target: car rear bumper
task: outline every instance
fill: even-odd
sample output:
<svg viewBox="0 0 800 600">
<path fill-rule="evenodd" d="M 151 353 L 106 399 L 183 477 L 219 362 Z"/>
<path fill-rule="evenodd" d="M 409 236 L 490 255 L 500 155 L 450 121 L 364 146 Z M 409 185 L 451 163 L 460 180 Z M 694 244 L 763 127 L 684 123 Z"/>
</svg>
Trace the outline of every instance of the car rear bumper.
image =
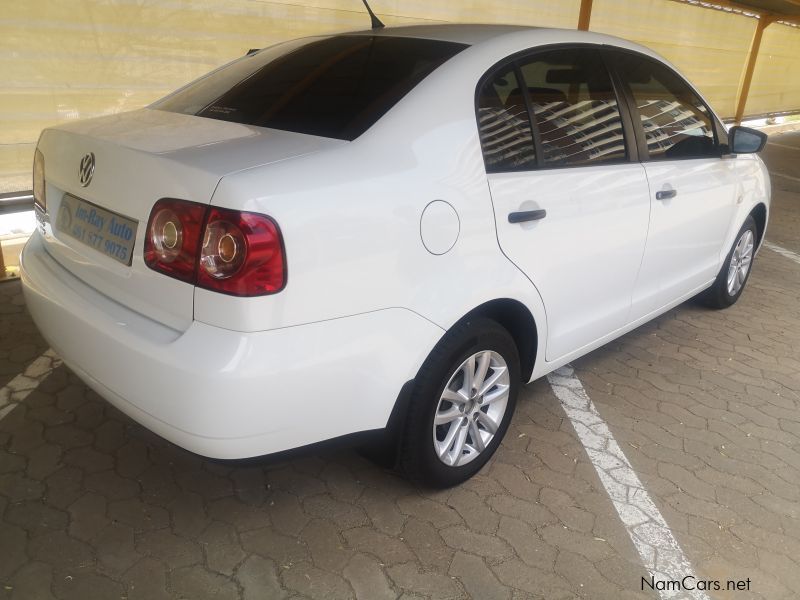
<svg viewBox="0 0 800 600">
<path fill-rule="evenodd" d="M 31 315 L 47 341 L 73 371 L 104 398 L 138 422 L 172 442 L 198 454 L 216 458 L 241 458 L 272 453 L 351 433 L 384 427 L 403 384 L 414 376 L 427 355 L 444 331 L 415 313 L 399 307 L 315 323 L 253 333 L 226 330 L 195 321 L 184 331 L 175 331 L 130 310 L 94 290 L 66 271 L 47 253 L 37 232 L 25 247 L 21 259 L 21 273 L 25 298 Z"/>
</svg>

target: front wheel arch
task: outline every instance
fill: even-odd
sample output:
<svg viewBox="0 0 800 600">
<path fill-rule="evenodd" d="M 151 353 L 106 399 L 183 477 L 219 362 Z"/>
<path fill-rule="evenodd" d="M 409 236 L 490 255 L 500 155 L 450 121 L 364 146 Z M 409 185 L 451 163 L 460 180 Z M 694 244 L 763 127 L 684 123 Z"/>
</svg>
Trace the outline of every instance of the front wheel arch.
<svg viewBox="0 0 800 600">
<path fill-rule="evenodd" d="M 757 240 L 756 247 L 759 248 L 763 240 L 767 224 L 767 207 L 763 202 L 759 202 L 751 211 L 748 215 L 752 216 L 756 224 L 757 236 Z"/>
<path fill-rule="evenodd" d="M 712 309 L 725 309 L 735 304 L 741 295 L 752 271 L 753 259 L 757 247 L 758 229 L 755 219 L 749 214 L 735 236 L 732 244 L 723 261 L 719 271 L 712 285 L 698 296 L 701 303 Z M 732 293 L 729 289 L 731 273 L 733 256 L 738 243 L 748 231 L 755 239 L 750 247 L 751 250 L 747 269 L 742 282 Z"/>
</svg>

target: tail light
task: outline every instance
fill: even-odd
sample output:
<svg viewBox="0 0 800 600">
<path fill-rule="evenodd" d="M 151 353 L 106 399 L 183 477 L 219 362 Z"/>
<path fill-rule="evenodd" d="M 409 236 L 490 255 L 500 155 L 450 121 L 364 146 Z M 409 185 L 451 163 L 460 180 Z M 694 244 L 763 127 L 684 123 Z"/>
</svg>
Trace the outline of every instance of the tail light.
<svg viewBox="0 0 800 600">
<path fill-rule="evenodd" d="M 34 203 L 42 212 L 46 212 L 45 174 L 45 164 L 44 157 L 41 151 L 37 148 L 35 151 L 33 167 L 33 187 Z"/>
<path fill-rule="evenodd" d="M 277 224 L 265 215 L 206 206 L 182 200 L 164 199 L 158 201 L 152 210 L 148 224 L 144 255 L 146 264 L 152 269 L 203 288 L 237 296 L 258 296 L 279 292 L 285 285 L 285 260 L 281 235 Z"/>
<path fill-rule="evenodd" d="M 196 278 L 196 263 L 200 245 L 202 228 L 208 206 L 181 200 L 163 199 L 158 201 L 152 210 L 148 224 L 144 250 L 145 263 L 151 268 L 185 282 L 194 283 Z"/>
</svg>

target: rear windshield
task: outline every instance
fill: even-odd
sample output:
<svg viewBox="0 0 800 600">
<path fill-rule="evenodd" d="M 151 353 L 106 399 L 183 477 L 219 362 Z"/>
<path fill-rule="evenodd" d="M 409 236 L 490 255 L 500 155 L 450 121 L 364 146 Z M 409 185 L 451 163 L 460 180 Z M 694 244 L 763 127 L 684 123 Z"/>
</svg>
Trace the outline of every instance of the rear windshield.
<svg viewBox="0 0 800 600">
<path fill-rule="evenodd" d="M 343 35 L 306 42 L 290 42 L 238 60 L 189 85 L 152 106 L 156 109 L 351 141 L 362 134 L 432 71 L 466 47 L 462 44 L 424 39 L 361 35 Z"/>
</svg>

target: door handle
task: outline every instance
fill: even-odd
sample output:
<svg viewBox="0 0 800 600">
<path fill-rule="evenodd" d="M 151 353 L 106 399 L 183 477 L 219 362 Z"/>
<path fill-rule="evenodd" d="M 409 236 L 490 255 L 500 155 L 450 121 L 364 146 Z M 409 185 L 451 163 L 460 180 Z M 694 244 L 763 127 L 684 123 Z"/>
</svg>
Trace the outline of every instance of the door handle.
<svg viewBox="0 0 800 600">
<path fill-rule="evenodd" d="M 677 196 L 677 190 L 670 189 L 668 190 L 663 190 L 656 192 L 656 200 L 666 200 L 671 199 Z"/>
<path fill-rule="evenodd" d="M 543 219 L 546 215 L 546 210 L 542 209 L 538 210 L 521 211 L 509 213 L 508 218 L 509 223 L 519 223 Z"/>
</svg>

